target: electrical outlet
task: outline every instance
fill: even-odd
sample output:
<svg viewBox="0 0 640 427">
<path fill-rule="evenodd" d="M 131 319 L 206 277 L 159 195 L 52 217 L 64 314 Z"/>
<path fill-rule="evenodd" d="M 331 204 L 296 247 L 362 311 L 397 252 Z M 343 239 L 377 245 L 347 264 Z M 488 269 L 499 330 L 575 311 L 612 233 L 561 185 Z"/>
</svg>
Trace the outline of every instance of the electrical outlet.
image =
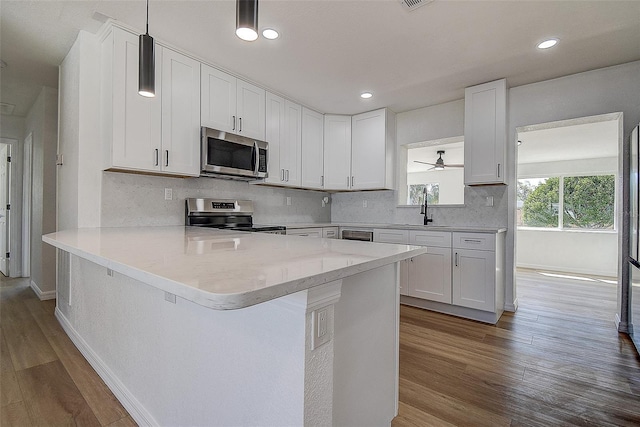
<svg viewBox="0 0 640 427">
<path fill-rule="evenodd" d="M 291 198 L 292 197 L 288 196 L 286 198 L 286 205 L 289 206 L 291 205 Z"/>
<path fill-rule="evenodd" d="M 368 204 L 368 201 L 367 200 L 363 200 L 363 204 L 362 202 L 363 208 L 367 208 Z"/>
<path fill-rule="evenodd" d="M 165 195 L 165 200 L 172 200 L 172 189 L 170 188 L 166 188 L 164 189 Z"/>
<path fill-rule="evenodd" d="M 313 332 L 311 349 L 313 350 L 330 341 L 331 336 L 330 329 L 330 307 L 326 307 L 312 311 L 312 328 Z"/>
<path fill-rule="evenodd" d="M 485 206 L 489 207 L 493 207 L 494 205 L 494 200 L 493 196 L 487 196 L 485 200 Z"/>
</svg>

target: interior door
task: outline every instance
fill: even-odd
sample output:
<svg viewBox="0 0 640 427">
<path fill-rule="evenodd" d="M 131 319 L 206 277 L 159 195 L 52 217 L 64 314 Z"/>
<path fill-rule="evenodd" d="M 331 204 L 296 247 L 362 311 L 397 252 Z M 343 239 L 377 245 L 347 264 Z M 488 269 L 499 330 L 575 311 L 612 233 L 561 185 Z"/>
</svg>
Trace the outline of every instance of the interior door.
<svg viewBox="0 0 640 427">
<path fill-rule="evenodd" d="M 9 193 L 9 164 L 7 161 L 9 154 L 9 145 L 5 144 L 0 144 L 0 270 L 5 276 L 9 276 L 9 263 L 6 254 L 8 251 L 8 220 L 7 216 L 9 212 L 6 208 L 9 201 L 8 195 Z"/>
</svg>

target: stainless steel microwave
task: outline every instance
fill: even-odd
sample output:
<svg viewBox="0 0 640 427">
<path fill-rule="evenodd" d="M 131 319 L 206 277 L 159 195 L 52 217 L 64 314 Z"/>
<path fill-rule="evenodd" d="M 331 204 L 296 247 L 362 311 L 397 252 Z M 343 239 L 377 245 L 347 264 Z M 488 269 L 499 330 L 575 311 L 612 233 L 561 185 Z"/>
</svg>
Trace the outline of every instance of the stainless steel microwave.
<svg viewBox="0 0 640 427">
<path fill-rule="evenodd" d="M 268 143 L 210 128 L 201 127 L 201 175 L 226 178 L 250 180 L 267 177 Z"/>
</svg>

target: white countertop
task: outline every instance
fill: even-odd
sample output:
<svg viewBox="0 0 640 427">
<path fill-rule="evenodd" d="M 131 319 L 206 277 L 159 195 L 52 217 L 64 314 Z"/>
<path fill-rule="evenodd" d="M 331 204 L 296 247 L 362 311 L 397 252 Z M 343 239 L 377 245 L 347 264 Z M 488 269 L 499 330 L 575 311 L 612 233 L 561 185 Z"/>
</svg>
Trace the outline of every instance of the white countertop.
<svg viewBox="0 0 640 427">
<path fill-rule="evenodd" d="M 408 230 L 431 231 L 468 232 L 487 233 L 495 233 L 506 232 L 506 228 L 487 227 L 459 226 L 417 225 L 418 224 L 386 224 L 364 223 L 343 223 L 337 222 L 335 223 L 289 223 L 285 224 L 288 229 L 310 228 L 319 227 L 340 227 L 372 229 L 399 229 Z"/>
<path fill-rule="evenodd" d="M 427 249 L 414 246 L 370 243 L 330 239 L 312 239 L 290 236 L 219 230 L 194 227 L 171 226 L 165 227 L 111 228 L 91 228 L 61 231 L 43 236 L 43 241 L 56 247 L 107 268 L 204 306 L 222 310 L 243 308 L 425 253 Z"/>
</svg>

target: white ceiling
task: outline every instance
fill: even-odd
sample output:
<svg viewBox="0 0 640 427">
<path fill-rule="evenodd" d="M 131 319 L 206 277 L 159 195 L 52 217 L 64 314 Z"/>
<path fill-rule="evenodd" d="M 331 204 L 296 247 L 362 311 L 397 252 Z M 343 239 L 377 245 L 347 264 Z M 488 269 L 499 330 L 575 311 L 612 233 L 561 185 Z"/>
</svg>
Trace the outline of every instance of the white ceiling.
<svg viewBox="0 0 640 427">
<path fill-rule="evenodd" d="M 597 159 L 618 157 L 619 135 L 617 119 L 599 122 L 573 125 L 554 128 L 528 131 L 518 133 L 518 140 L 523 142 L 518 147 L 518 163 L 522 164 L 529 163 L 541 163 L 568 160 Z"/>
<path fill-rule="evenodd" d="M 269 41 L 262 38 L 252 43 L 243 42 L 235 36 L 235 0 L 150 0 L 150 31 L 151 35 L 324 113 L 351 114 L 386 106 L 397 112 L 462 98 L 464 87 L 506 77 L 511 87 L 640 59 L 640 1 L 457 1 L 437 0 L 412 12 L 406 11 L 397 0 L 259 0 L 259 27 L 274 27 L 282 33 L 279 40 Z M 57 69 L 80 29 L 96 32 L 101 23 L 91 17 L 97 12 L 109 16 L 141 30 L 145 20 L 145 1 L 45 1 L 1 0 L 0 5 L 0 57 L 9 64 L 1 73 L 0 101 L 17 105 L 14 114 L 25 115 L 43 85 L 57 87 Z M 548 52 L 535 49 L 536 43 L 550 36 L 560 38 L 560 43 Z M 374 98 L 362 100 L 358 95 L 365 90 L 374 92 Z"/>
</svg>

